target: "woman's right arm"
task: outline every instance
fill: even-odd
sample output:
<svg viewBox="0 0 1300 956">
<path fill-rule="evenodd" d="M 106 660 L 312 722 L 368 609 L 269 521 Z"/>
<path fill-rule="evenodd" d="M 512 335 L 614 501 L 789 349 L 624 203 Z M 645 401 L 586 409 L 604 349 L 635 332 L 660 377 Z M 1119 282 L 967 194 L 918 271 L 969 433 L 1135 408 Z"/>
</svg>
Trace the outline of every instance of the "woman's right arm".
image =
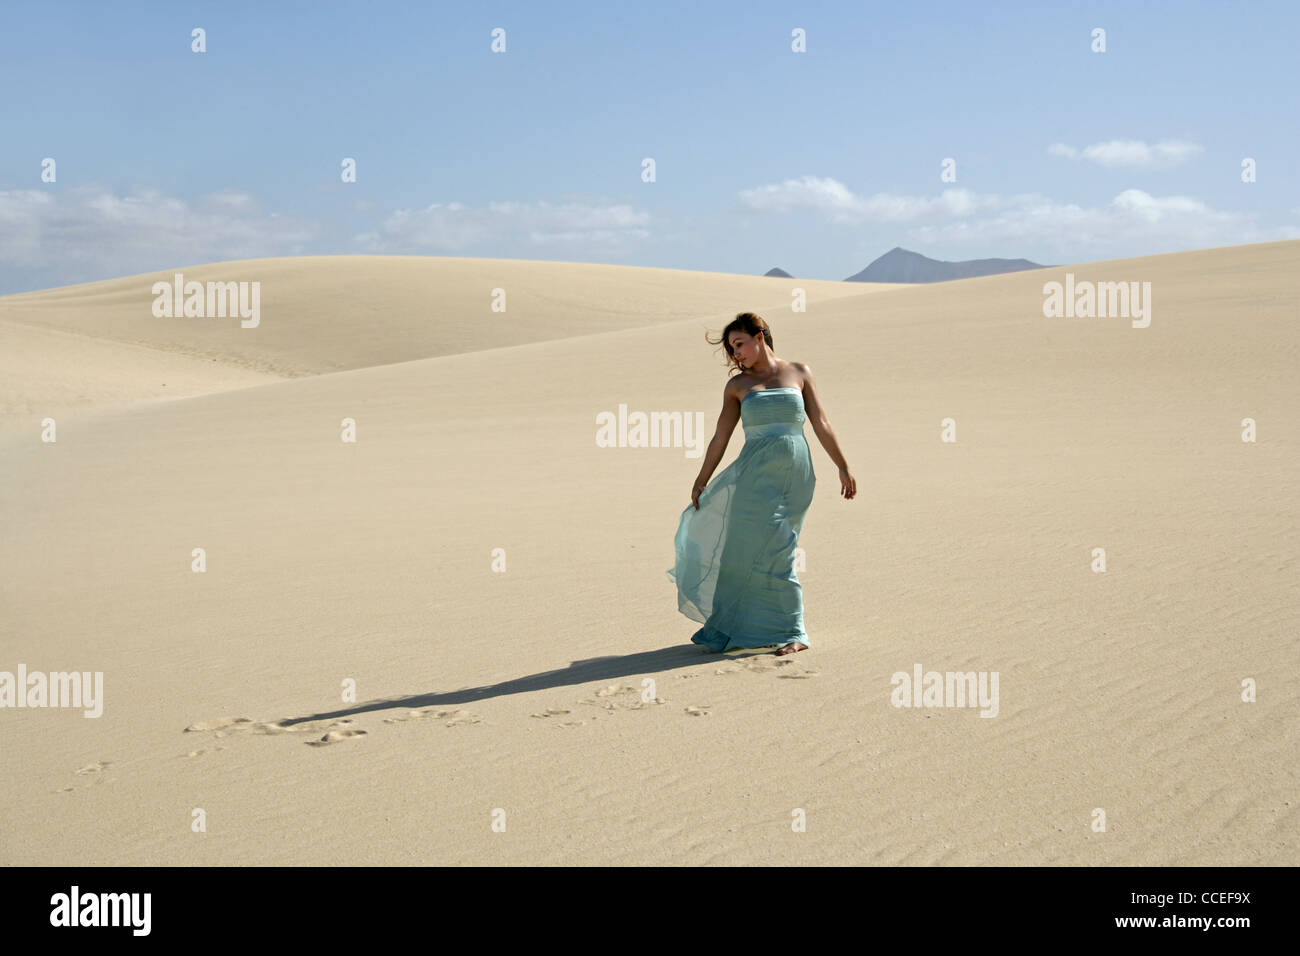
<svg viewBox="0 0 1300 956">
<path fill-rule="evenodd" d="M 724 389 L 723 403 L 714 434 L 705 453 L 700 471 L 692 488 L 691 498 L 697 510 L 699 497 L 726 451 L 731 436 L 740 417 L 740 399 L 736 390 L 732 389 L 729 384 Z"/>
</svg>

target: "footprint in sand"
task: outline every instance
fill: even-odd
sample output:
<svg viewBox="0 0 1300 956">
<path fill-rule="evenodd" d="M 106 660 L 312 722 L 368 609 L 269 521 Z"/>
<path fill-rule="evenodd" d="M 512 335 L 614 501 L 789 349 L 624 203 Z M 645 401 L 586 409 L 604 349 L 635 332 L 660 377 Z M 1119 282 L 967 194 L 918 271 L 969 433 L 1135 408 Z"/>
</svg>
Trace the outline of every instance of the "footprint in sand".
<svg viewBox="0 0 1300 956">
<path fill-rule="evenodd" d="M 456 726 L 472 724 L 482 722 L 482 718 L 478 715 L 462 709 L 450 710 L 440 710 L 435 707 L 427 707 L 407 711 L 404 715 L 395 717 L 385 718 L 383 723 L 392 723 L 420 719 L 438 719 L 445 720 L 445 726 Z"/>
<path fill-rule="evenodd" d="M 217 738 L 248 735 L 275 735 L 300 733 L 317 734 L 324 730 L 326 736 L 305 742 L 316 747 L 345 737 L 362 735 L 366 731 L 340 730 L 335 729 L 351 723 L 350 719 L 327 721 L 317 721 L 294 724 L 283 721 L 265 722 L 243 717 L 224 717 L 195 723 L 185 728 L 184 733 L 208 733 Z M 186 757 L 200 756 L 207 751 L 201 747 L 187 752 Z M 337 735 L 330 737 L 331 732 Z"/>
<path fill-rule="evenodd" d="M 211 732 L 214 737 L 222 738 L 233 733 L 274 734 L 294 732 L 294 728 L 287 727 L 281 722 L 260 722 L 244 717 L 224 717 L 193 724 L 185 728 L 184 732 Z"/>
<path fill-rule="evenodd" d="M 549 708 L 545 711 L 532 713 L 530 716 L 534 718 L 545 719 L 569 715 L 573 712 L 567 709 L 557 708 Z M 558 722 L 558 726 L 569 727 L 585 726 L 586 720 L 567 720 Z M 599 718 L 592 716 L 593 720 Z"/>
<path fill-rule="evenodd" d="M 601 699 L 586 698 L 579 700 L 578 703 L 601 708 L 607 712 L 612 713 L 618 710 L 639 710 L 667 702 L 665 698 L 657 697 L 650 701 L 642 701 L 641 692 L 637 687 L 620 684 L 611 684 L 597 691 L 595 696 Z"/>
<path fill-rule="evenodd" d="M 762 655 L 743 659 L 714 670 L 714 675 L 726 675 L 743 671 L 760 674 L 775 673 L 777 677 L 801 679 L 814 676 L 819 672 L 803 669 L 800 673 L 789 670 L 797 663 L 787 657 L 774 659 L 769 655 Z"/>
<path fill-rule="evenodd" d="M 349 718 L 296 722 L 291 718 L 275 721 L 256 721 L 246 717 L 223 717 L 195 723 L 185 728 L 185 733 L 208 733 L 217 738 L 255 734 L 259 735 L 304 734 L 315 738 L 304 742 L 312 746 L 322 746 L 350 738 L 364 735 L 367 731 L 346 727 L 353 721 Z M 440 710 L 434 707 L 411 709 L 401 716 L 385 718 L 384 724 L 417 719 L 442 719 L 448 727 L 480 723 L 483 719 L 478 715 L 465 710 Z M 207 752 L 202 749 L 194 749 L 185 756 L 194 757 Z"/>
<path fill-rule="evenodd" d="M 75 775 L 92 777 L 88 786 L 103 783 L 109 778 L 100 775 L 111 765 L 111 761 L 95 761 L 74 771 Z M 61 793 L 72 792 L 78 788 L 74 786 L 67 786 L 52 792 Z"/>
<path fill-rule="evenodd" d="M 366 730 L 354 729 L 345 729 L 343 730 L 331 730 L 317 740 L 307 741 L 307 744 L 314 747 L 320 747 L 335 743 L 345 739 L 367 734 Z"/>
<path fill-rule="evenodd" d="M 668 702 L 665 698 L 657 697 L 650 701 L 643 701 L 638 687 L 615 682 L 596 691 L 595 697 L 581 699 L 577 703 L 602 709 L 608 713 L 624 710 L 640 710 Z M 723 666 L 715 669 L 714 675 L 726 675 L 742 672 L 772 674 L 782 678 L 805 679 L 816 676 L 818 672 L 810 670 L 791 670 L 796 661 L 781 658 L 773 659 L 771 655 L 756 655 L 726 662 Z M 711 705 L 685 707 L 685 712 L 694 716 L 710 716 Z M 544 712 L 531 714 L 536 718 L 546 718 L 567 714 L 566 710 L 551 708 Z M 676 675 L 682 679 L 698 677 L 699 673 Z M 578 726 L 582 722 L 566 721 L 562 726 Z"/>
</svg>

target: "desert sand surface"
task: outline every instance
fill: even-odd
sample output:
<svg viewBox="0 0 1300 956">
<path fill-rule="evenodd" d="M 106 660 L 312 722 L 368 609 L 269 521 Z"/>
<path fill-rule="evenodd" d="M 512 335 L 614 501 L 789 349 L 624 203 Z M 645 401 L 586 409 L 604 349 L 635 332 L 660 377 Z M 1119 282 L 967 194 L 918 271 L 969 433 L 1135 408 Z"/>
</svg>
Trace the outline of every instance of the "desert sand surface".
<svg viewBox="0 0 1300 956">
<path fill-rule="evenodd" d="M 322 257 L 217 263 L 1 298 L 0 670 L 103 672 L 102 716 L 49 706 L 0 709 L 0 864 L 939 864 L 1206 865 L 1299 863 L 1300 453 L 1300 242 L 1279 242 L 1075 265 L 921 286 L 880 286 L 568 263 L 409 257 Z M 743 310 L 768 319 L 780 358 L 808 363 L 859 490 L 843 500 L 834 466 L 807 426 L 819 486 L 801 537 L 808 651 L 710 653 L 694 645 L 665 571 L 699 461 L 687 447 L 598 447 L 596 416 L 618 410 L 702 413 L 707 441 L 721 405 L 726 357 L 703 339 Z M 244 330 L 235 318 L 154 318 L 149 285 L 178 271 L 187 278 L 262 282 L 261 325 Z M 1075 280 L 1151 282 L 1150 327 L 1111 317 L 1044 318 L 1043 283 Z M 999 709 L 893 707 L 891 674 L 924 670 L 998 673 Z M 791 288 L 807 289 L 807 312 L 791 311 Z M 509 293 L 505 313 L 489 307 L 496 287 Z M 44 418 L 55 419 L 57 442 L 41 441 Z M 341 441 L 343 420 L 356 420 L 356 442 Z M 719 472 L 744 443 L 737 427 Z"/>
</svg>

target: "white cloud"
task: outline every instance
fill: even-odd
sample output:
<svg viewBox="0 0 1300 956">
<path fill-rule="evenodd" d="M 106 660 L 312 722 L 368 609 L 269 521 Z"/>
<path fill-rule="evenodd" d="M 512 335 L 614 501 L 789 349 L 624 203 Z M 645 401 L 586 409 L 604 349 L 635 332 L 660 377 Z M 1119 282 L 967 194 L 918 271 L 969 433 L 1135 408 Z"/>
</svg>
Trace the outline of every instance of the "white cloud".
<svg viewBox="0 0 1300 956">
<path fill-rule="evenodd" d="M 238 190 L 220 190 L 189 201 L 149 188 L 123 195 L 109 186 L 94 184 L 67 188 L 0 191 L 0 282 L 25 288 L 80 282 L 224 260 L 340 252 L 319 222 L 263 211 L 255 196 Z M 516 255 L 537 249 L 546 258 L 558 249 L 575 260 L 635 251 L 635 242 L 649 237 L 650 214 L 631 205 L 578 200 L 571 202 L 492 202 L 477 208 L 458 202 L 391 212 L 374 229 L 353 238 L 351 252 L 375 252 Z M 374 201 L 357 199 L 350 205 L 353 213 L 378 215 Z"/>
<path fill-rule="evenodd" d="M 877 193 L 871 196 L 857 196 L 836 179 L 811 176 L 804 176 L 779 183 L 740 191 L 739 200 L 744 207 L 754 210 L 784 212 L 799 208 L 811 208 L 825 211 L 832 222 L 851 224 L 866 222 L 896 222 L 934 216 L 964 216 L 988 207 L 990 200 L 963 188 L 950 188 L 935 196 L 908 196 L 889 193 Z"/>
<path fill-rule="evenodd" d="M 367 251 L 427 249 L 460 253 L 475 247 L 491 251 L 523 241 L 534 246 L 550 246 L 559 244 L 600 246 L 603 250 L 649 236 L 650 214 L 625 204 L 521 202 L 509 201 L 474 207 L 459 202 L 435 203 L 419 210 L 401 209 L 389 214 L 375 230 L 353 237 L 356 244 Z"/>
<path fill-rule="evenodd" d="M 255 196 L 226 189 L 188 202 L 153 189 L 140 189 L 123 197 L 102 185 L 85 185 L 66 189 L 0 191 L 0 263 L 7 267 L 57 269 L 68 275 L 126 275 L 190 263 L 295 254 L 302 243 L 316 237 L 316 225 L 262 212 Z"/>
<path fill-rule="evenodd" d="M 1048 154 L 1073 159 L 1083 159 L 1108 168 L 1167 168 L 1186 161 L 1204 150 L 1200 145 L 1176 140 L 1166 140 L 1151 146 L 1140 140 L 1112 140 L 1086 146 L 1081 150 L 1063 143 L 1055 143 L 1048 147 Z"/>
<path fill-rule="evenodd" d="M 1138 189 L 1126 189 L 1102 206 L 1084 206 L 1033 193 L 1005 196 L 952 188 L 930 197 L 887 194 L 860 197 L 834 179 L 807 176 L 740 192 L 740 199 L 746 210 L 767 211 L 816 210 L 833 222 L 850 224 L 903 222 L 936 218 L 954 221 L 913 225 L 903 234 L 911 243 L 958 244 L 978 248 L 1033 246 L 1052 249 L 1067 257 L 1083 254 L 1139 255 L 1152 249 L 1200 248 L 1300 238 L 1300 230 L 1293 226 L 1258 227 L 1251 215 L 1216 210 L 1197 199 L 1179 195 L 1155 196 Z"/>
<path fill-rule="evenodd" d="M 917 243 L 954 243 L 1004 247 L 1010 242 L 1049 248 L 1065 256 L 1091 255 L 1139 255 L 1144 250 L 1190 249 L 1295 239 L 1300 238 L 1300 229 L 1293 226 L 1259 227 L 1250 215 L 1216 210 L 1199 200 L 1184 196 L 1154 196 L 1139 189 L 1126 189 L 1104 205 L 1088 207 L 1054 200 L 1038 194 L 1022 194 L 1001 199 L 998 214 L 986 218 L 910 229 L 906 238 Z"/>
</svg>

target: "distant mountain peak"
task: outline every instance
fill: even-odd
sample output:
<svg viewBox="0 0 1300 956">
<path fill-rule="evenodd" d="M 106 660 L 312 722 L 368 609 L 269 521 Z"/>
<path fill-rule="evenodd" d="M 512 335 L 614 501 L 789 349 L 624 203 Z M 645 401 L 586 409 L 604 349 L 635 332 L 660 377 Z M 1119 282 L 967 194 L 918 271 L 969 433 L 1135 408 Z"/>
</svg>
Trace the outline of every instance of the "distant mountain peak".
<svg viewBox="0 0 1300 956">
<path fill-rule="evenodd" d="M 896 246 L 872 262 L 865 269 L 843 281 L 903 283 L 917 283 L 934 282 L 1042 268 L 1047 267 L 1024 259 L 1012 259 L 990 258 L 953 262 L 932 259 L 921 254 Z"/>
<path fill-rule="evenodd" d="M 777 267 L 776 266 L 763 275 L 766 277 L 771 277 L 794 278 L 789 273 Z"/>
</svg>

